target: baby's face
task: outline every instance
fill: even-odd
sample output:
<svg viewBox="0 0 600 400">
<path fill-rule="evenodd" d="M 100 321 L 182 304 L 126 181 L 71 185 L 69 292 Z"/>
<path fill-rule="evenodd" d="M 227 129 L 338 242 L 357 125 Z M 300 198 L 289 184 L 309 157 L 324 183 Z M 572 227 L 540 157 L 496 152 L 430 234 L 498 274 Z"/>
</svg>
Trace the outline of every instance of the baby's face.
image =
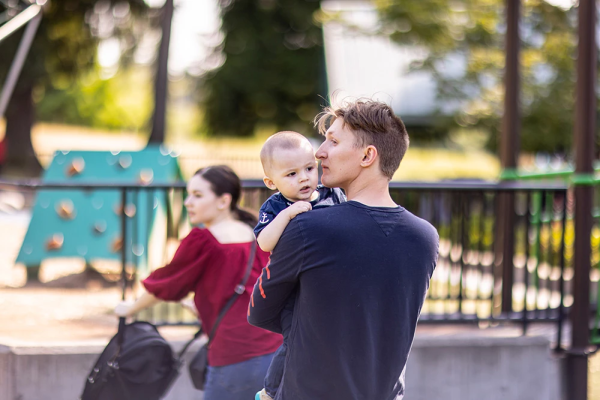
<svg viewBox="0 0 600 400">
<path fill-rule="evenodd" d="M 270 178 L 281 194 L 291 201 L 309 201 L 318 184 L 318 175 L 317 164 L 312 147 L 307 145 L 297 149 L 277 150 L 273 157 L 268 174 Z"/>
</svg>

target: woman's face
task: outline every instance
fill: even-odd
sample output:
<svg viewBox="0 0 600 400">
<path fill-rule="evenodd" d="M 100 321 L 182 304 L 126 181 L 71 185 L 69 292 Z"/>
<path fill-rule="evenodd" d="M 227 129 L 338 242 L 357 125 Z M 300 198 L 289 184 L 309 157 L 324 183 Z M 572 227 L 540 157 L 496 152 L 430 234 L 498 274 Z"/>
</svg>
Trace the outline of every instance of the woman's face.
<svg viewBox="0 0 600 400">
<path fill-rule="evenodd" d="M 187 189 L 188 195 L 184 203 L 187 210 L 190 222 L 193 225 L 203 224 L 208 226 L 220 215 L 229 207 L 228 195 L 217 196 L 212 190 L 209 182 L 200 176 L 195 174 L 189 181 L 187 185 Z"/>
</svg>

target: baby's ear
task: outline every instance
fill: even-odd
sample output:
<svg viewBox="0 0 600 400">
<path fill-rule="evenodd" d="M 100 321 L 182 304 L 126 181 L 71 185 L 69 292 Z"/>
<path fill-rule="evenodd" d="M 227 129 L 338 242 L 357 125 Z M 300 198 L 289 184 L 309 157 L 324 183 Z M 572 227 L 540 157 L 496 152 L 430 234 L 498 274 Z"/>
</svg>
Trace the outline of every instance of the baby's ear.
<svg viewBox="0 0 600 400">
<path fill-rule="evenodd" d="M 269 177 L 265 176 L 264 175 L 263 180 L 264 184 L 270 189 L 272 190 L 276 190 L 277 189 L 274 183 Z"/>
</svg>

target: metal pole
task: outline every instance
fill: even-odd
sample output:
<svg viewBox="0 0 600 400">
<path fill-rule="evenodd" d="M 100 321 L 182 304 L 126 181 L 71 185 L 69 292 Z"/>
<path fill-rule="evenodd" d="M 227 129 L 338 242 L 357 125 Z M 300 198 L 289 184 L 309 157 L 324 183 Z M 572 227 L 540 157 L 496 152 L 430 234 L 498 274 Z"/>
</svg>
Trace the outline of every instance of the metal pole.
<svg viewBox="0 0 600 400">
<path fill-rule="evenodd" d="M 20 20 L 28 21 L 24 18 L 32 19 L 26 28 L 20 43 L 18 49 L 8 74 L 3 88 L 0 94 L 0 118 L 3 117 L 16 84 L 26 58 L 34 38 L 42 17 L 41 11 L 41 7 L 37 6 L 31 6 L 18 16 L 12 19 L 9 23 L 20 17 L 31 9 L 31 11 Z M 14 25 L 10 30 L 0 32 L 0 41 L 7 35 L 13 32 Z M 20 24 L 15 24 L 16 27 L 20 27 L 23 21 L 18 21 Z"/>
<path fill-rule="evenodd" d="M 35 17 L 40 14 L 42 8 L 38 5 L 32 5 L 27 8 L 0 27 L 0 42 L 1 42 L 21 27 L 31 21 Z"/>
<path fill-rule="evenodd" d="M 520 128 L 519 83 L 519 61 L 520 41 L 519 30 L 520 8 L 520 0 L 507 0 L 506 5 L 506 43 L 505 78 L 504 76 L 505 87 L 504 110 L 500 148 L 500 157 L 502 168 L 506 171 L 517 169 L 518 161 Z M 498 224 L 497 229 L 500 261 L 502 279 L 501 312 L 508 313 L 512 311 L 512 291 L 514 276 L 513 256 L 514 252 L 514 228 L 515 222 L 514 203 L 515 199 L 514 192 L 499 194 Z"/>
<path fill-rule="evenodd" d="M 168 97 L 168 63 L 172 21 L 174 10 L 174 0 L 166 0 L 161 13 L 162 38 L 160 43 L 155 80 L 154 94 L 155 106 L 152 118 L 152 128 L 148 143 L 160 143 L 164 142 L 166 122 L 166 112 Z"/>
<path fill-rule="evenodd" d="M 579 25 L 578 30 L 578 44 L 575 131 L 576 173 L 574 179 L 575 207 L 575 237 L 573 286 L 574 302 L 571 310 L 572 336 L 571 348 L 567 354 L 568 372 L 567 383 L 568 399 L 573 400 L 587 400 L 589 327 L 590 317 L 590 293 L 591 245 L 590 240 L 593 221 L 592 215 L 593 197 L 593 188 L 590 184 L 592 180 L 595 143 L 596 97 L 596 72 L 597 54 L 595 37 L 596 13 L 595 0 L 580 0 L 578 12 Z"/>
</svg>

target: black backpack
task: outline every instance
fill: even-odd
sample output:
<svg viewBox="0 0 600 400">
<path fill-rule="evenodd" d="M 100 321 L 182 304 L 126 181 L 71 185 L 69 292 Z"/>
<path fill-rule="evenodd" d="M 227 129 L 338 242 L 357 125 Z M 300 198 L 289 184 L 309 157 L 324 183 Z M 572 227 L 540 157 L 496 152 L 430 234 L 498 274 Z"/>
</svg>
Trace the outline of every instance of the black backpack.
<svg viewBox="0 0 600 400">
<path fill-rule="evenodd" d="M 137 321 L 130 324 L 120 324 L 119 331 L 110 341 L 98 359 L 87 379 L 82 395 L 80 400 L 158 400 L 164 396 L 178 375 L 182 363 L 181 357 L 191 342 L 201 334 L 200 330 L 180 353 L 178 357 L 174 356 L 171 346 L 160 334 L 154 325 L 141 321 Z"/>
</svg>

